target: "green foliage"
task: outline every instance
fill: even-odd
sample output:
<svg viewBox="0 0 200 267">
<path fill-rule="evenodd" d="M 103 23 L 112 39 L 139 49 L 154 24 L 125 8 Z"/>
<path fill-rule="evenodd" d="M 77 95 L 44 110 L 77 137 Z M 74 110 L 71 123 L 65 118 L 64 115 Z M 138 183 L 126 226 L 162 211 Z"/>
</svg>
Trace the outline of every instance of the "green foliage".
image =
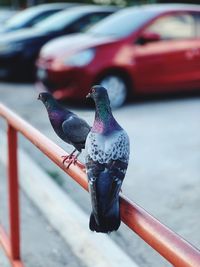
<svg viewBox="0 0 200 267">
<path fill-rule="evenodd" d="M 87 3 L 92 4 L 90 3 L 99 4 L 115 5 L 124 6 L 130 6 L 142 4 L 153 3 L 172 3 L 175 1 L 157 0 L 81 0 L 55 0 L 0 0 L 0 6 L 9 6 L 18 7 L 16 6 L 23 8 L 27 6 L 29 4 L 39 4 L 44 3 L 63 2 L 74 2 Z M 187 1 L 181 0 L 176 0 L 176 3 L 180 2 L 183 3 L 193 3 L 198 4 L 199 2 L 200 1 L 190 0 L 185 0 Z"/>
<path fill-rule="evenodd" d="M 154 0 L 81 0 L 83 1 L 73 0 L 68 1 L 66 0 L 44 0 L 0 0 L 0 6 L 6 5 L 9 6 L 17 6 L 24 7 L 29 3 L 39 4 L 44 3 L 63 2 L 75 2 L 94 4 L 116 5 L 123 6 L 128 6 L 140 4 L 144 3 L 157 2 Z"/>
<path fill-rule="evenodd" d="M 7 6 L 11 5 L 11 2 L 7 0 L 0 0 L 0 6 Z"/>
<path fill-rule="evenodd" d="M 196 0 L 181 0 L 171 1 L 161 0 L 158 2 L 163 3 L 175 3 L 173 2 L 177 3 L 181 3 L 196 4 L 200 4 L 200 1 L 198 0 L 194 1 Z"/>
</svg>

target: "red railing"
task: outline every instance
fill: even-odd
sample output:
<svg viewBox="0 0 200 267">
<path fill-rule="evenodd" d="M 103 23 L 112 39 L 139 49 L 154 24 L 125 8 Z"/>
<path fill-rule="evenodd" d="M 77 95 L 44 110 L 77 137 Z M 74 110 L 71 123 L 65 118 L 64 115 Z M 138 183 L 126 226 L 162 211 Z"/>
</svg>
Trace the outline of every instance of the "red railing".
<svg viewBox="0 0 200 267">
<path fill-rule="evenodd" d="M 8 160 L 9 196 L 9 206 L 10 214 L 9 218 L 10 224 L 10 234 L 8 235 L 1 225 L 0 228 L 0 241 L 13 267 L 22 267 L 24 266 L 20 257 L 20 229 L 19 206 L 18 192 L 17 157 L 17 132 L 19 132 L 23 135 L 44 153 L 49 158 L 68 174 L 86 190 L 88 190 L 86 172 L 85 174 L 84 166 L 79 161 L 79 165 L 71 165 L 69 169 L 66 169 L 62 162 L 62 155 L 66 154 L 66 152 L 17 115 L 0 103 L 0 116 L 4 117 L 8 124 Z M 126 198 L 125 196 L 121 195 L 121 203 L 120 208 L 122 220 L 128 227 L 136 233 L 146 242 L 169 262 L 174 266 L 179 267 L 200 267 L 200 251 L 178 235 L 161 223 L 142 208 L 137 205 Z"/>
</svg>

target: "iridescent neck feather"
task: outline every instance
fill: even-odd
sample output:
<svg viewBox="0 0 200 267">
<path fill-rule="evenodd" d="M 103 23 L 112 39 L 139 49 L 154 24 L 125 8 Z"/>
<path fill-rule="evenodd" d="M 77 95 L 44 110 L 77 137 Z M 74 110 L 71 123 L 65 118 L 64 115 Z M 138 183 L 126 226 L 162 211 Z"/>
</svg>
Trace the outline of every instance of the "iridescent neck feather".
<svg viewBox="0 0 200 267">
<path fill-rule="evenodd" d="M 92 129 L 93 132 L 95 132 L 104 134 L 108 134 L 114 130 L 121 129 L 121 128 L 113 116 L 110 105 L 109 100 L 104 99 L 100 99 L 102 100 L 95 101 L 96 109 L 95 116 L 95 120 Z"/>
</svg>

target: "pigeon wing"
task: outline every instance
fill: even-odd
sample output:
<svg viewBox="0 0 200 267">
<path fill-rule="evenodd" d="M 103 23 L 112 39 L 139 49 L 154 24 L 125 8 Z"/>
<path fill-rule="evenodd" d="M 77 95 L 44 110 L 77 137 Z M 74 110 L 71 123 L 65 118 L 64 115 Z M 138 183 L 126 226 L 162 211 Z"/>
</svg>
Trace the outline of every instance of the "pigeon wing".
<svg viewBox="0 0 200 267">
<path fill-rule="evenodd" d="M 119 193 L 121 189 L 122 183 L 125 176 L 126 171 L 128 166 L 128 163 L 120 160 L 119 159 L 117 160 L 111 160 L 108 164 L 108 175 L 110 179 L 110 185 L 108 197 L 108 207 L 113 205 L 113 203 L 118 197 Z"/>
<path fill-rule="evenodd" d="M 114 202 L 118 200 L 118 196 L 120 191 L 125 174 L 128 164 L 120 160 L 111 160 L 106 164 L 102 164 L 94 162 L 90 157 L 87 162 L 88 176 L 89 182 L 89 186 L 92 199 L 93 211 L 95 211 L 96 215 L 100 213 L 106 214 L 110 209 L 113 206 Z"/>
<path fill-rule="evenodd" d="M 82 119 L 74 115 L 70 115 L 62 124 L 62 128 L 67 140 L 69 140 L 73 145 L 80 144 L 85 144 L 86 139 L 88 134 L 90 130 L 90 126 Z"/>
</svg>

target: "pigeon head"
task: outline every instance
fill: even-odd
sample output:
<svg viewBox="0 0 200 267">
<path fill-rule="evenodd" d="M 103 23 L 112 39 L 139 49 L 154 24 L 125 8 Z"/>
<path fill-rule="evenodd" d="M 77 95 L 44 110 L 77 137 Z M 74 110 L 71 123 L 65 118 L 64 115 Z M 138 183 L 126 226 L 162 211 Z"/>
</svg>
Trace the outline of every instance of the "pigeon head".
<svg viewBox="0 0 200 267">
<path fill-rule="evenodd" d="M 39 94 L 38 99 L 39 101 L 40 99 L 48 110 L 53 108 L 54 107 L 58 105 L 57 102 L 51 94 L 47 92 L 43 92 Z"/>
<path fill-rule="evenodd" d="M 99 85 L 97 85 L 92 87 L 89 93 L 86 97 L 90 97 L 94 100 L 96 109 L 95 112 L 95 120 L 92 129 L 97 132 L 106 133 L 107 133 L 113 130 L 113 128 L 118 128 L 118 125 L 114 118 L 112 114 L 112 111 L 110 106 L 110 102 L 107 91 L 105 88 Z"/>
<path fill-rule="evenodd" d="M 99 85 L 96 85 L 92 87 L 90 91 L 86 97 L 89 98 L 89 97 L 93 99 L 96 104 L 98 103 L 102 103 L 102 102 L 108 105 L 110 105 L 110 103 L 107 91 L 105 88 Z"/>
<path fill-rule="evenodd" d="M 53 99 L 53 97 L 50 93 L 46 92 L 43 92 L 38 95 L 38 100 L 40 100 L 44 103 L 49 101 L 49 100 Z"/>
</svg>

